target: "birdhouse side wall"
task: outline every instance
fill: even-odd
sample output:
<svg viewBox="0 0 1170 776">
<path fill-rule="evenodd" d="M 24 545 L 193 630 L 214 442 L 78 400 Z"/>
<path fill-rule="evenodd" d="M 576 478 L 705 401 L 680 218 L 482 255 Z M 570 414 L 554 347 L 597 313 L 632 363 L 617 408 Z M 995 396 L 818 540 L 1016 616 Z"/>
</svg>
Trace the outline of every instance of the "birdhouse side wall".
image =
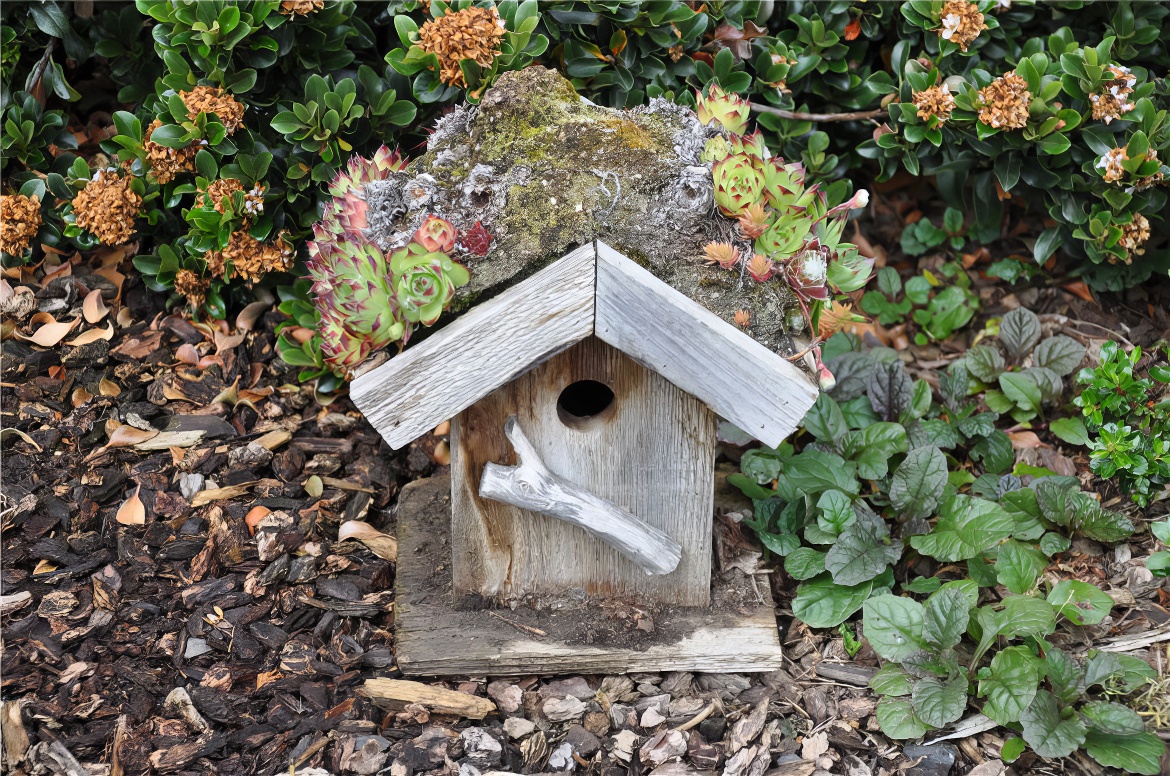
<svg viewBox="0 0 1170 776">
<path fill-rule="evenodd" d="M 596 338 L 590 338 L 538 366 L 461 413 L 452 423 L 452 525 L 453 585 L 456 604 L 466 607 L 536 601 L 573 595 L 685 606 L 707 606 L 710 602 L 711 546 L 716 418 L 703 403 Z M 514 415 L 551 472 L 600 497 L 613 502 L 641 520 L 666 532 L 682 546 L 682 559 L 674 572 L 652 576 L 583 529 L 555 518 L 479 497 L 479 484 L 485 463 L 517 464 L 517 456 L 504 435 L 504 423 Z M 558 399 L 565 388 L 583 379 L 603 383 L 614 392 L 613 404 L 594 419 L 566 424 L 558 410 Z"/>
</svg>

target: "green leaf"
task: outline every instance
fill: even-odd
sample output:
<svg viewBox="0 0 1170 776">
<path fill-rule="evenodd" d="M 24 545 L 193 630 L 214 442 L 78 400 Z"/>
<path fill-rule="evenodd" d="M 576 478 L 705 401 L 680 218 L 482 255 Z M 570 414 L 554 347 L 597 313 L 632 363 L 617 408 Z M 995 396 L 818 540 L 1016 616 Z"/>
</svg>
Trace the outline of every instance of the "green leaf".
<svg viewBox="0 0 1170 776">
<path fill-rule="evenodd" d="M 783 460 L 777 452 L 769 448 L 757 448 L 745 452 L 741 458 L 741 472 L 761 485 L 770 483 L 777 479 L 783 464 Z"/>
<path fill-rule="evenodd" d="M 793 613 L 798 619 L 811 627 L 820 628 L 835 627 L 859 610 L 872 591 L 873 583 L 869 582 L 851 587 L 835 584 L 827 573 L 822 576 L 801 584 L 792 603 Z"/>
<path fill-rule="evenodd" d="M 890 485 L 889 495 L 891 503 L 905 519 L 929 516 L 937 506 L 946 486 L 947 478 L 947 466 L 945 457 L 937 447 L 925 446 L 911 450 L 894 473 Z"/>
<path fill-rule="evenodd" d="M 935 559 L 950 562 L 973 558 L 1009 536 L 1014 528 L 1015 522 L 1002 507 L 995 503 L 974 497 L 956 494 L 941 506 L 939 520 L 930 534 L 910 537 L 910 543 L 916 550 Z"/>
<path fill-rule="evenodd" d="M 1056 419 L 1049 424 L 1049 429 L 1053 434 L 1066 443 L 1082 446 L 1089 444 L 1089 436 L 1083 421 L 1078 417 Z"/>
<path fill-rule="evenodd" d="M 928 728 L 916 715 L 911 702 L 909 698 L 884 697 L 879 701 L 876 711 L 876 717 L 883 733 L 894 739 L 914 739 L 919 738 L 927 732 Z"/>
<path fill-rule="evenodd" d="M 1150 733 L 1142 733 L 1130 735 L 1114 735 L 1093 731 L 1089 731 L 1085 738 L 1084 745 L 1085 751 L 1095 760 L 1103 766 L 1119 768 L 1128 772 L 1156 776 L 1161 773 L 1160 762 L 1166 751 L 1166 746 L 1158 736 Z"/>
<path fill-rule="evenodd" d="M 1142 719 L 1133 709 L 1118 703 L 1112 702 L 1096 701 L 1084 704 L 1079 710 L 1087 719 L 1091 729 L 1098 732 L 1114 735 L 1127 735 L 1145 732 L 1145 725 Z"/>
<path fill-rule="evenodd" d="M 999 376 L 999 385 L 1004 394 L 1018 406 L 1024 409 L 1037 413 L 1041 412 L 1042 400 L 1042 393 L 1040 387 L 1031 375 L 1019 373 L 1005 373 Z"/>
<path fill-rule="evenodd" d="M 941 589 L 929 597 L 924 606 L 923 636 L 927 642 L 939 649 L 948 649 L 958 644 L 967 628 L 972 604 L 966 593 L 957 586 L 945 589 Z M 928 721 L 924 715 L 924 721 Z"/>
<path fill-rule="evenodd" d="M 800 581 L 811 579 L 825 571 L 825 553 L 816 550 L 808 547 L 800 547 L 787 554 L 784 561 L 784 570 L 795 579 Z"/>
<path fill-rule="evenodd" d="M 1002 725 L 1006 725 L 1018 721 L 1021 713 L 1032 703 L 1043 675 L 1043 662 L 1037 658 L 1025 646 L 1010 646 L 998 652 L 992 660 L 989 669 L 980 672 L 979 696 L 988 699 L 982 710 L 986 716 Z"/>
<path fill-rule="evenodd" d="M 871 405 L 876 414 L 884 420 L 891 421 L 897 420 L 903 411 L 911 406 L 913 399 L 913 384 L 902 363 L 896 360 L 889 363 L 875 365 L 867 381 L 866 388 Z"/>
<path fill-rule="evenodd" d="M 930 594 L 936 592 L 941 588 L 942 584 L 941 580 L 936 577 L 919 577 L 903 585 L 902 589 L 907 592 L 922 594 Z"/>
<path fill-rule="evenodd" d="M 872 579 L 900 559 L 903 550 L 901 541 L 890 541 L 889 530 L 884 520 L 861 502 L 855 506 L 856 520 L 841 533 L 837 541 L 828 551 L 824 560 L 825 567 L 831 574 L 835 583 L 847 586 L 856 585 Z"/>
<path fill-rule="evenodd" d="M 1019 737 L 1011 737 L 1006 740 L 1001 748 L 1001 758 L 1006 762 L 1011 763 L 1018 759 L 1026 749 L 1027 745 L 1025 741 Z"/>
<path fill-rule="evenodd" d="M 1031 352 L 1040 340 L 1041 334 L 1041 329 L 1038 317 L 1032 312 L 1024 308 L 1017 308 L 1008 312 L 1002 319 L 1000 324 L 999 341 L 1007 350 L 1010 356 L 1018 362 L 1023 356 Z"/>
<path fill-rule="evenodd" d="M 1085 356 L 1086 348 L 1078 342 L 1067 336 L 1059 335 L 1045 340 L 1038 345 L 1033 354 L 1033 360 L 1036 366 L 1048 368 L 1062 377 L 1071 374 L 1079 365 Z"/>
<path fill-rule="evenodd" d="M 1070 708 L 1067 715 L 1062 714 L 1055 697 L 1047 691 L 1039 691 L 1030 705 L 1020 715 L 1024 739 L 1038 755 L 1048 758 L 1066 757 L 1078 749 L 1086 739 L 1086 727 Z"/>
<path fill-rule="evenodd" d="M 1094 585 L 1075 580 L 1064 580 L 1056 585 L 1047 596 L 1047 601 L 1062 615 L 1075 625 L 1097 625 L 1112 611 L 1113 599 Z"/>
<path fill-rule="evenodd" d="M 910 675 L 900 666 L 896 663 L 885 663 L 871 679 L 869 683 L 870 687 L 880 695 L 900 697 L 910 695 L 912 691 L 912 680 Z"/>
<path fill-rule="evenodd" d="M 1117 690 L 1125 694 L 1132 693 L 1157 677 L 1157 672 L 1143 660 L 1127 655 L 1099 651 L 1090 653 L 1090 658 L 1086 666 L 1084 680 L 1086 689 L 1098 685 L 1116 685 Z"/>
<path fill-rule="evenodd" d="M 1102 542 L 1109 543 L 1119 542 L 1131 536 L 1135 530 L 1132 522 L 1121 513 L 1106 509 L 1087 493 L 1073 492 L 1071 499 L 1074 511 L 1070 519 L 1070 524 L 1079 535 Z"/>
<path fill-rule="evenodd" d="M 824 491 L 816 503 L 819 513 L 817 523 L 820 528 L 830 534 L 837 536 L 855 521 L 858 513 L 854 510 L 852 500 L 845 494 L 837 490 Z"/>
<path fill-rule="evenodd" d="M 1039 544 L 1040 550 L 1049 557 L 1066 551 L 1071 547 L 1071 542 L 1065 535 L 1054 532 L 1046 532 L 1041 536 Z"/>
<path fill-rule="evenodd" d="M 780 477 L 796 490 L 808 493 L 818 493 L 834 488 L 856 496 L 861 486 L 853 474 L 855 466 L 834 454 L 813 450 L 807 450 L 789 459 L 784 465 Z"/>
<path fill-rule="evenodd" d="M 1009 539 L 1000 546 L 995 563 L 997 581 L 1013 593 L 1022 595 L 1032 590 L 1039 576 L 1048 565 L 1048 560 L 1044 553 L 1027 544 Z"/>
<path fill-rule="evenodd" d="M 940 727 L 958 720 L 967 706 L 967 682 L 965 676 L 960 676 L 944 681 L 934 677 L 928 677 L 915 682 L 911 698 L 911 704 L 918 718 L 924 723 L 933 727 Z"/>
<path fill-rule="evenodd" d="M 928 649 L 923 633 L 924 621 L 924 606 L 911 599 L 888 594 L 884 594 L 870 599 L 864 603 L 864 635 L 878 655 L 888 660 L 900 661 L 917 652 Z"/>
<path fill-rule="evenodd" d="M 968 371 L 985 383 L 992 383 L 996 381 L 1006 368 L 1006 363 L 998 348 L 990 345 L 976 345 L 968 350 L 964 362 Z"/>
<path fill-rule="evenodd" d="M 909 444 L 905 428 L 900 423 L 884 422 L 879 421 L 871 424 L 857 431 L 849 432 L 844 443 L 846 455 L 858 464 L 858 477 L 869 480 L 883 479 L 888 473 L 889 460 L 894 456 L 906 452 Z"/>
<path fill-rule="evenodd" d="M 819 441 L 826 442 L 837 442 L 848 430 L 840 408 L 835 400 L 826 393 L 821 393 L 802 421 L 803 427 Z"/>
</svg>

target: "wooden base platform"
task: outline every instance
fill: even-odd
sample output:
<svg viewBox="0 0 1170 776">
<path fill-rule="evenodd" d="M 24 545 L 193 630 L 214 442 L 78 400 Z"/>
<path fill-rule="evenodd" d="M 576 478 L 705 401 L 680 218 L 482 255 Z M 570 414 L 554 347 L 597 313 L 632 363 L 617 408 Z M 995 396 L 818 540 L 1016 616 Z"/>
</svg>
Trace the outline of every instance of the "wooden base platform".
<svg viewBox="0 0 1170 776">
<path fill-rule="evenodd" d="M 397 661 L 404 674 L 426 676 L 461 675 L 488 676 L 570 673 L 620 673 L 640 671 L 766 672 L 782 667 L 779 637 L 767 580 L 753 581 L 736 570 L 727 580 L 714 573 L 711 608 L 647 606 L 636 601 L 558 598 L 508 610 L 458 610 L 452 604 L 450 528 L 450 478 L 437 477 L 412 483 L 402 490 L 398 510 L 398 555 L 395 611 Z"/>
</svg>

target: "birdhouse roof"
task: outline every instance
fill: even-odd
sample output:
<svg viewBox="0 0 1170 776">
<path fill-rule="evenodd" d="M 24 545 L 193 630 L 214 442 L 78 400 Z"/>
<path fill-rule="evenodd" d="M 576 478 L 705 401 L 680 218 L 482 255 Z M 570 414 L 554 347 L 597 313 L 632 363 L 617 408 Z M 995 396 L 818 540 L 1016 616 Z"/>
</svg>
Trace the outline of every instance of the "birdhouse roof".
<svg viewBox="0 0 1170 776">
<path fill-rule="evenodd" d="M 712 410 L 770 446 L 776 446 L 796 429 L 819 393 L 811 379 L 793 364 L 599 240 L 575 249 L 527 279 L 471 309 L 439 331 L 353 381 L 350 391 L 352 400 L 393 448 L 399 449 L 542 362 L 592 334 L 707 404 Z"/>
</svg>

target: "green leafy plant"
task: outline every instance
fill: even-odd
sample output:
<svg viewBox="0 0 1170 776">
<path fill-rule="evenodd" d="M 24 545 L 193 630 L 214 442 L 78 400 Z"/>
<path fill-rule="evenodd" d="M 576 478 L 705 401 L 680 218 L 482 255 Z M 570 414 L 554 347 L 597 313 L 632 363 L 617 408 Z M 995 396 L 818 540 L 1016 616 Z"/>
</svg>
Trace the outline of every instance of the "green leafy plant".
<svg viewBox="0 0 1170 776">
<path fill-rule="evenodd" d="M 1146 561 L 1147 568 L 1156 576 L 1163 577 L 1170 576 L 1170 550 L 1160 550 L 1152 554 Z M 1170 518 L 1150 524 L 1151 532 L 1162 545 L 1170 548 Z"/>
<path fill-rule="evenodd" d="M 1135 374 L 1142 357 L 1142 350 L 1136 347 L 1129 353 L 1111 340 L 1102 346 L 1098 366 L 1081 369 L 1076 380 L 1082 387 L 1080 394 L 1073 400 L 1083 415 L 1084 425 L 1073 429 L 1076 438 L 1066 441 L 1079 441 L 1090 448 L 1090 467 L 1101 478 L 1116 478 L 1122 488 L 1138 505 L 1145 506 L 1160 487 L 1170 481 L 1170 397 L 1166 396 L 1164 386 L 1170 382 L 1170 365 L 1150 364 L 1145 378 Z"/>
<path fill-rule="evenodd" d="M 885 267 L 877 273 L 877 288 L 866 292 L 861 301 L 861 309 L 876 318 L 880 324 L 887 327 L 905 322 L 909 317 L 920 327 L 914 338 L 919 344 L 946 339 L 969 323 L 979 307 L 978 296 L 970 289 L 971 280 L 959 264 L 951 262 L 942 265 L 936 274 L 927 270 L 903 283 L 897 271 L 891 267 Z"/>
<path fill-rule="evenodd" d="M 1037 315 L 1024 308 L 1018 308 L 1009 312 L 1001 319 L 995 343 L 977 345 L 969 349 L 963 360 L 967 373 L 977 381 L 973 390 L 983 392 L 983 399 L 989 409 L 1002 414 L 1008 414 L 1019 423 L 1029 422 L 1042 414 L 1045 406 L 1058 402 L 1063 393 L 1063 378 L 1071 374 L 1084 358 L 1085 348 L 1080 343 L 1063 335 L 1042 339 L 1042 329 Z"/>
<path fill-rule="evenodd" d="M 945 245 L 952 250 L 961 250 L 965 244 L 963 214 L 959 209 L 947 208 L 944 214 L 943 228 L 937 227 L 926 218 L 922 218 L 904 228 L 900 239 L 902 250 L 910 256 L 919 256 L 934 248 Z"/>
</svg>

